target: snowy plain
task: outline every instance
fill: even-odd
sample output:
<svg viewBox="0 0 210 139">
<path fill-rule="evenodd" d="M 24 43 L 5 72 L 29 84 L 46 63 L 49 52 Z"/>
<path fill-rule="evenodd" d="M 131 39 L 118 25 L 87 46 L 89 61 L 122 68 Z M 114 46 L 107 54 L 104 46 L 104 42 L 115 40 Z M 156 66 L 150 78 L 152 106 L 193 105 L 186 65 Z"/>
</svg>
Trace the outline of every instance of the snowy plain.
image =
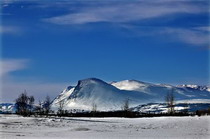
<svg viewBox="0 0 210 139">
<path fill-rule="evenodd" d="M 196 138 L 201 139 L 210 138 L 210 116 L 196 117 L 164 117 L 142 118 L 82 118 L 84 117 L 78 118 L 67 117 L 61 118 L 56 117 L 46 118 L 24 117 L 14 115 L 0 115 L 0 138 L 3 139 L 26 139 L 37 138 L 50 139 L 48 138 L 55 139 L 61 138 L 76 139 L 85 138 L 85 139 L 116 138 L 124 139 L 133 138 L 191 138 L 189 139 Z"/>
</svg>

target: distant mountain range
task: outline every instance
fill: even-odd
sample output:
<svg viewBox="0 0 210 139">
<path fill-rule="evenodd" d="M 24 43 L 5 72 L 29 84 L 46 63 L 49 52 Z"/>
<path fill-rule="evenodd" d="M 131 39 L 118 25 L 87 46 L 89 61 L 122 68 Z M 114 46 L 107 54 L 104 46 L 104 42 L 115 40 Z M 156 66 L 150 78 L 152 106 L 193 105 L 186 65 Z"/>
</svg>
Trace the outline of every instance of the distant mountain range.
<svg viewBox="0 0 210 139">
<path fill-rule="evenodd" d="M 15 113 L 16 109 L 16 108 L 15 104 L 11 103 L 0 103 L 0 114 L 9 113 Z"/>
<path fill-rule="evenodd" d="M 91 110 L 93 107 L 93 105 L 97 106 L 97 110 L 104 111 L 121 110 L 126 100 L 129 100 L 130 107 L 134 108 L 141 105 L 149 103 L 164 103 L 166 94 L 169 92 L 173 92 L 175 99 L 176 103 L 210 103 L 210 87 L 206 86 L 190 85 L 185 85 L 175 86 L 163 84 L 155 84 L 143 82 L 135 80 L 126 80 L 118 82 L 107 83 L 99 79 L 93 78 L 88 79 L 80 80 L 76 86 L 70 86 L 63 90 L 60 95 L 57 96 L 52 103 L 52 107 L 55 111 L 59 106 L 59 102 L 62 102 L 64 105 L 64 109 L 71 110 L 71 109 L 86 110 Z"/>
<path fill-rule="evenodd" d="M 70 86 L 65 89 L 53 100 L 51 105 L 53 110 L 57 110 L 61 101 L 64 105 L 64 110 L 79 110 L 77 111 L 85 110 L 92 110 L 94 104 L 99 111 L 108 111 L 121 110 L 126 101 L 128 99 L 130 108 L 135 111 L 148 112 L 156 111 L 163 112 L 167 111 L 166 105 L 164 104 L 165 100 L 165 97 L 168 92 L 173 92 L 175 97 L 176 107 L 177 110 L 184 110 L 187 106 L 190 111 L 194 111 L 198 109 L 206 109 L 210 107 L 210 87 L 206 86 L 190 85 L 183 85 L 175 86 L 164 84 L 155 84 L 143 82 L 135 80 L 127 80 L 116 82 L 107 83 L 99 79 L 93 78 L 88 79 L 80 80 L 76 86 Z M 15 104 L 9 103 L 0 103 L 0 113 L 15 113 L 16 108 Z"/>
</svg>

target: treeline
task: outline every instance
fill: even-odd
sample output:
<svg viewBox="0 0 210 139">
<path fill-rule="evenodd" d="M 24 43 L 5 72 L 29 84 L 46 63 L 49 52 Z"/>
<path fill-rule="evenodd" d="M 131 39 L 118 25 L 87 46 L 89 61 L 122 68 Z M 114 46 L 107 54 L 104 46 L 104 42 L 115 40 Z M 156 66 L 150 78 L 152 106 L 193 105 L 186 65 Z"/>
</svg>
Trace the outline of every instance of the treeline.
<svg viewBox="0 0 210 139">
<path fill-rule="evenodd" d="M 208 115 L 210 115 L 210 107 L 209 109 L 199 110 L 198 110 L 194 113 L 199 116 Z"/>
<path fill-rule="evenodd" d="M 51 111 L 51 100 L 49 96 L 46 96 L 45 100 L 42 103 L 40 100 L 38 105 L 36 105 L 34 104 L 35 100 L 33 96 L 28 96 L 26 91 L 22 92 L 24 93 L 21 93 L 15 101 L 16 113 L 16 114 L 24 116 L 39 115 L 44 115 L 48 116 Z"/>
<path fill-rule="evenodd" d="M 85 112 L 75 112 L 77 113 L 65 112 L 63 113 L 58 115 L 56 114 L 51 113 L 50 116 L 68 117 L 120 117 L 133 118 L 148 117 L 152 117 L 169 116 L 194 116 L 195 114 L 196 113 L 191 113 L 179 112 L 171 114 L 169 113 L 146 113 L 131 111 L 126 111 L 120 110 L 118 111 L 99 111 L 93 112 L 95 111 Z"/>
</svg>

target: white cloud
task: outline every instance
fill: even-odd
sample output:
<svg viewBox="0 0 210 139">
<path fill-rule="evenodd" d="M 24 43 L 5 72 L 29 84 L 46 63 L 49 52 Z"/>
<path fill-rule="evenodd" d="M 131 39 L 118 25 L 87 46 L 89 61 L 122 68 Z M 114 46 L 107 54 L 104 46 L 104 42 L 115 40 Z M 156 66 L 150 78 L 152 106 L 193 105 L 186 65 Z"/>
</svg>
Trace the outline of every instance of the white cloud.
<svg viewBox="0 0 210 139">
<path fill-rule="evenodd" d="M 4 26 L 0 25 L 0 34 L 15 34 L 20 33 L 21 30 L 17 27 L 13 26 Z"/>
<path fill-rule="evenodd" d="M 92 5 L 90 6 L 88 5 L 84 7 L 73 13 L 68 14 L 49 18 L 43 20 L 49 22 L 56 24 L 82 24 L 98 22 L 124 23 L 125 23 L 142 20 L 147 19 L 156 18 L 168 15 L 178 14 L 181 13 L 192 14 L 196 14 L 206 12 L 208 12 L 208 7 L 206 6 L 193 4 L 189 2 L 183 1 L 176 1 L 168 2 L 162 1 L 152 2 L 144 1 L 141 1 L 137 2 L 121 2 L 115 3 L 110 2 L 110 4 L 106 4 Z"/>
<path fill-rule="evenodd" d="M 135 30 L 133 35 L 137 35 L 140 34 L 145 36 L 150 35 L 150 36 L 159 35 L 169 35 L 170 39 L 183 42 L 188 44 L 200 46 L 209 46 L 209 27 L 193 27 L 189 28 L 165 27 L 153 26 L 155 27 L 147 27 L 143 26 L 145 28 L 154 28 L 154 30 L 149 29 L 149 30 L 145 31 L 138 28 L 142 26 L 135 27 L 136 26 L 135 22 L 142 21 L 146 19 L 154 19 L 158 21 L 158 18 L 162 17 L 166 17 L 165 19 L 172 16 L 175 18 L 177 17 L 173 15 L 194 14 L 194 15 L 205 14 L 209 14 L 208 2 L 204 1 L 186 0 L 172 0 L 170 1 L 166 0 L 148 1 L 143 0 L 135 1 L 129 2 L 126 1 L 122 2 L 109 2 L 105 3 L 91 4 L 81 7 L 76 11 L 68 14 L 44 19 L 45 22 L 48 22 L 61 25 L 80 25 L 90 23 L 104 22 L 111 23 L 116 23 L 120 27 L 125 28 L 131 31 Z"/>
<path fill-rule="evenodd" d="M 167 38 L 167 41 L 171 41 L 172 42 L 176 41 L 192 45 L 193 46 L 198 46 L 202 47 L 209 48 L 210 40 L 210 30 L 209 26 L 193 27 L 182 28 L 180 27 L 170 27 L 146 26 L 140 27 L 138 26 L 128 25 L 124 24 L 126 25 L 121 25 L 121 27 L 130 31 L 131 33 L 128 34 L 133 34 L 135 38 L 136 37 L 143 36 L 154 37 L 158 38 L 163 39 Z"/>
<path fill-rule="evenodd" d="M 166 29 L 162 31 L 162 33 L 171 35 L 174 38 L 178 39 L 183 42 L 194 45 L 199 46 L 205 46 L 209 47 L 210 42 L 209 37 L 210 39 L 210 32 L 208 31 L 208 27 L 203 27 L 199 28 L 187 28 L 189 29 L 185 28 L 186 29 L 180 28 L 164 28 Z"/>
<path fill-rule="evenodd" d="M 29 60 L 27 59 L 4 59 L 0 60 L 1 69 L 0 70 L 0 77 L 9 75 L 10 73 L 15 71 L 22 70 L 28 67 Z"/>
<path fill-rule="evenodd" d="M 30 60 L 26 59 L 2 59 L 0 62 L 0 68 L 1 66 L 0 75 L 1 80 L 0 87 L 0 95 L 1 95 L 0 99 L 0 103 L 3 102 L 10 102 L 14 101 L 17 96 L 25 90 L 27 90 L 27 91 L 29 95 L 33 95 L 36 99 L 41 99 L 43 100 L 46 95 L 49 95 L 52 99 L 56 96 L 69 84 L 65 83 L 60 83 L 42 82 L 40 81 L 38 82 L 31 79 L 30 80 L 26 79 L 23 81 L 18 81 L 17 77 L 14 77 L 11 73 L 15 71 L 19 71 L 27 69 L 29 66 L 29 64 Z"/>
</svg>

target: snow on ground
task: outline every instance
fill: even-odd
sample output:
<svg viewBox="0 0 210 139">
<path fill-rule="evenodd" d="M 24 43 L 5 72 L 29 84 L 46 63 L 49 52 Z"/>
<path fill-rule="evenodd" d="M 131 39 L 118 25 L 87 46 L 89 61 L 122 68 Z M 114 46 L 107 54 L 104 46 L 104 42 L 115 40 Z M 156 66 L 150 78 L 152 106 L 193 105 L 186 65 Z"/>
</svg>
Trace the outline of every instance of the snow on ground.
<svg viewBox="0 0 210 139">
<path fill-rule="evenodd" d="M 134 119 L 126 118 L 73 118 L 69 117 L 61 118 L 42 118 L 26 117 L 26 118 L 14 115 L 0 115 L 0 139 L 12 139 L 16 138 L 18 139 L 39 138 L 47 139 L 66 138 L 70 139 L 79 138 L 91 139 L 98 138 L 96 139 L 105 138 L 118 138 L 122 139 L 133 138 L 189 138 L 210 138 L 210 116 L 196 117 L 166 117 L 144 118 L 132 118 Z"/>
</svg>

